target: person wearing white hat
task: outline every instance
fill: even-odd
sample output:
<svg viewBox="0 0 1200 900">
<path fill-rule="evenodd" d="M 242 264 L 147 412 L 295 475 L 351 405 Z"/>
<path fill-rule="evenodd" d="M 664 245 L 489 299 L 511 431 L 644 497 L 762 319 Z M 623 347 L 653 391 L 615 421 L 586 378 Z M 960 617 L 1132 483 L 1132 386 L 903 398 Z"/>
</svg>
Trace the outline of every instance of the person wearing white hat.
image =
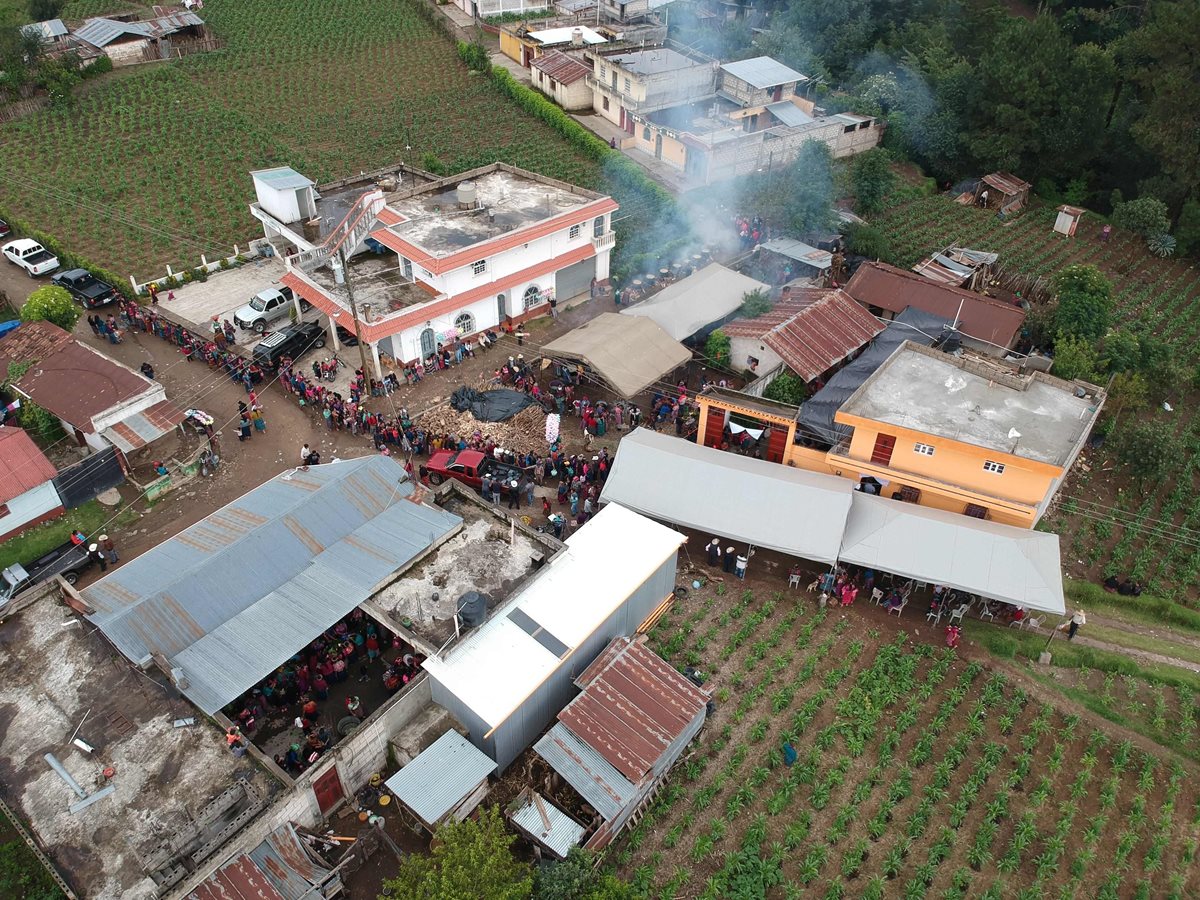
<svg viewBox="0 0 1200 900">
<path fill-rule="evenodd" d="M 98 539 L 98 542 L 101 550 L 107 558 L 109 563 L 114 565 L 118 562 L 119 557 L 114 544 L 110 537 L 106 534 L 101 534 Z"/>
<path fill-rule="evenodd" d="M 714 536 L 706 546 L 709 566 L 718 567 L 721 565 L 722 551 L 719 540 Z"/>
<path fill-rule="evenodd" d="M 88 556 L 99 565 L 102 573 L 106 572 L 108 565 L 105 556 L 99 549 L 97 543 L 91 543 L 88 548 Z"/>
</svg>

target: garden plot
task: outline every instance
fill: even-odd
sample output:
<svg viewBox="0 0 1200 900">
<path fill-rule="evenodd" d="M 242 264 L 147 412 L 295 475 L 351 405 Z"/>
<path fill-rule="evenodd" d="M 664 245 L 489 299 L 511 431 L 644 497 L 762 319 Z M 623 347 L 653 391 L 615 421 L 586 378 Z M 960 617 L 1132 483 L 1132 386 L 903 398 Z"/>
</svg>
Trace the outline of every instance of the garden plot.
<svg viewBox="0 0 1200 900">
<path fill-rule="evenodd" d="M 654 896 L 998 897 L 1185 897 L 1200 889 L 1194 858 L 1200 833 L 1200 793 L 1181 765 L 1148 755 L 1051 707 L 1033 702 L 1018 685 L 947 649 L 911 642 L 904 633 L 882 635 L 858 617 L 814 609 L 810 600 L 766 592 L 719 596 L 724 585 L 692 594 L 654 629 L 652 645 L 676 665 L 692 664 L 709 674 L 719 708 L 646 817 L 613 850 L 618 871 Z M 799 757 L 790 768 L 784 761 L 784 743 L 790 741 Z"/>
</svg>

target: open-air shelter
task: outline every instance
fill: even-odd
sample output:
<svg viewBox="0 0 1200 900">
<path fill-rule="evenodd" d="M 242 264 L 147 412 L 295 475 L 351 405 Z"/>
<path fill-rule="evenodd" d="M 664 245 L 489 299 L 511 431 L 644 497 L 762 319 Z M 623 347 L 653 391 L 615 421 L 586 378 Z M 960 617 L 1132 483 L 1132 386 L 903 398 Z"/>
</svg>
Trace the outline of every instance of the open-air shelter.
<svg viewBox="0 0 1200 900">
<path fill-rule="evenodd" d="M 721 265 L 713 263 L 636 304 L 621 310 L 621 315 L 649 318 L 658 323 L 674 340 L 681 341 L 706 332 L 726 321 L 738 311 L 744 301 L 745 295 L 757 290 L 769 291 L 768 285 Z"/>
<path fill-rule="evenodd" d="M 624 398 L 632 398 L 691 360 L 691 352 L 650 318 L 606 313 L 571 331 L 545 346 L 544 352 L 547 356 L 584 362 Z"/>
</svg>

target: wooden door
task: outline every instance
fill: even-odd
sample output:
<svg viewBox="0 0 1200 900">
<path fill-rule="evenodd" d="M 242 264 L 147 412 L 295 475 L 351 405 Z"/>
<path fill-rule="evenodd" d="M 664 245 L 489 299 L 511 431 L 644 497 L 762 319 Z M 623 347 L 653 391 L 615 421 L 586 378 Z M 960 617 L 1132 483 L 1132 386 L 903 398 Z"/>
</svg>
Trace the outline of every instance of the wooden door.
<svg viewBox="0 0 1200 900">
<path fill-rule="evenodd" d="M 335 765 L 315 780 L 313 784 L 313 789 L 320 810 L 323 815 L 328 813 L 344 796 L 342 785 Z"/>
<path fill-rule="evenodd" d="M 710 407 L 707 419 L 703 442 L 705 446 L 719 448 L 723 442 L 724 422 L 724 411 Z"/>
<path fill-rule="evenodd" d="M 896 440 L 895 436 L 880 433 L 877 437 L 871 457 L 871 462 L 885 466 L 889 466 Z"/>
<path fill-rule="evenodd" d="M 767 447 L 767 460 L 773 462 L 782 464 L 787 445 L 787 430 L 780 427 L 773 427 L 771 430 Z"/>
</svg>

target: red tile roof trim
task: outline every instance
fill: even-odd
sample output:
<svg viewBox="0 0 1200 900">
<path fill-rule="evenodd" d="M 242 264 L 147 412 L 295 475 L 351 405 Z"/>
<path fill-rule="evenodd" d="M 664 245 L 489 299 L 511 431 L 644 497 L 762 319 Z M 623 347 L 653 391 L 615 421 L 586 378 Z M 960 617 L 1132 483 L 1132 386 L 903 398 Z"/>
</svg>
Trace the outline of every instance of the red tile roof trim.
<svg viewBox="0 0 1200 900">
<path fill-rule="evenodd" d="M 599 216 L 616 211 L 620 206 L 609 197 L 603 197 L 577 209 L 551 217 L 526 227 L 501 234 L 496 237 L 443 257 L 436 257 L 418 245 L 406 240 L 385 228 L 372 232 L 371 236 L 379 242 L 401 254 L 417 265 L 435 274 L 441 274 L 470 264 L 482 258 L 494 255 L 577 224 L 583 224 Z"/>
</svg>

